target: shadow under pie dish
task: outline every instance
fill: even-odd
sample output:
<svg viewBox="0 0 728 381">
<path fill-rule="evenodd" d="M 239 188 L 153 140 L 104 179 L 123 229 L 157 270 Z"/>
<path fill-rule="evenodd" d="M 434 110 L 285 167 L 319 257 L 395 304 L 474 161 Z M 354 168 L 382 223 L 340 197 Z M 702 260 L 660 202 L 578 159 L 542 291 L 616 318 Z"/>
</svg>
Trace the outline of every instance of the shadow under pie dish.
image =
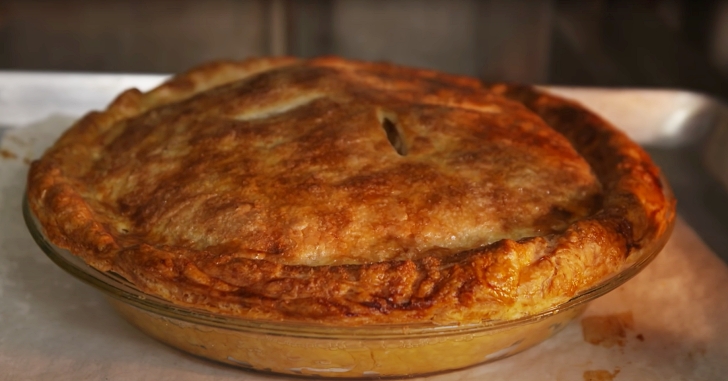
<svg viewBox="0 0 728 381">
<path fill-rule="evenodd" d="M 603 120 L 577 104 L 525 86 L 482 83 L 474 79 L 380 63 L 355 62 L 331 57 L 308 60 L 277 58 L 207 64 L 177 76 L 146 94 L 132 89 L 120 95 L 104 112 L 90 113 L 69 129 L 32 167 L 28 179 L 26 218 L 36 239 L 56 263 L 107 292 L 121 314 L 150 335 L 192 353 L 235 365 L 279 373 L 345 377 L 414 375 L 461 368 L 513 354 L 546 338 L 586 306 L 586 302 L 618 286 L 646 265 L 664 245 L 674 219 L 674 201 L 666 183 L 643 150 Z"/>
</svg>

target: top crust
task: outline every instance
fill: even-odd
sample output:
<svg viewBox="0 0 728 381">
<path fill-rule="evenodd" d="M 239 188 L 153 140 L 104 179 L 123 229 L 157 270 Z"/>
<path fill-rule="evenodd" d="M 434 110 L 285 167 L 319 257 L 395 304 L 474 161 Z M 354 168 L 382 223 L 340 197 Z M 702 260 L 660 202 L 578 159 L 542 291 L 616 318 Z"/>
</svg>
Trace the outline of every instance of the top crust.
<svg viewBox="0 0 728 381">
<path fill-rule="evenodd" d="M 328 57 L 304 61 L 288 57 L 208 64 L 175 77 L 147 94 L 132 89 L 120 95 L 105 112 L 91 113 L 72 126 L 42 158 L 32 164 L 28 182 L 28 200 L 48 239 L 101 270 L 118 272 L 145 291 L 191 307 L 248 318 L 321 322 L 341 325 L 426 322 L 444 323 L 516 318 L 552 307 L 619 270 L 632 252 L 648 248 L 666 234 L 674 216 L 674 201 L 666 195 L 658 170 L 640 148 L 601 119 L 576 104 L 526 87 L 501 84 L 485 85 L 474 79 L 378 63 L 363 63 Z"/>
</svg>

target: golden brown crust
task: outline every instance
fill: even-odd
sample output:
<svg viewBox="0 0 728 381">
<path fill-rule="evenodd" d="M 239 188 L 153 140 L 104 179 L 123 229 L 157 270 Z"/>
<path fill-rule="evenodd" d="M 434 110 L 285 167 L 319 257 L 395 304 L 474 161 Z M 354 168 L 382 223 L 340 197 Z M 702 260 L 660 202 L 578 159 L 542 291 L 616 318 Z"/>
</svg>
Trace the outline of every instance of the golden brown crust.
<svg viewBox="0 0 728 381">
<path fill-rule="evenodd" d="M 500 84 L 486 86 L 473 79 L 384 64 L 355 62 L 328 57 L 304 61 L 282 58 L 208 64 L 175 77 L 152 92 L 126 91 L 102 113 L 91 113 L 75 124 L 31 169 L 27 188 L 30 205 L 50 241 L 80 256 L 95 268 L 119 273 L 146 291 L 185 305 L 248 318 L 351 324 L 470 321 L 513 318 L 540 311 L 566 300 L 621 268 L 631 252 L 645 248 L 665 234 L 674 214 L 674 202 L 664 194 L 660 174 L 643 150 L 601 119 L 576 104 L 526 87 Z"/>
</svg>

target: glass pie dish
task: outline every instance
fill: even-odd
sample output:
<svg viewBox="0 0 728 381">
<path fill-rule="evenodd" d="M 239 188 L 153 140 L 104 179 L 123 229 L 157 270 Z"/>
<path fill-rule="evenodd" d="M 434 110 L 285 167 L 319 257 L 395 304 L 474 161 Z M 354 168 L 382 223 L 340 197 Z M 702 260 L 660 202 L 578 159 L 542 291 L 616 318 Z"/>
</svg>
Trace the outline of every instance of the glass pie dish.
<svg viewBox="0 0 728 381">
<path fill-rule="evenodd" d="M 510 321 L 484 321 L 476 324 L 460 325 L 423 324 L 340 327 L 298 323 L 252 321 L 179 306 L 143 292 L 121 276 L 96 270 L 68 251 L 57 247 L 45 237 L 35 217 L 24 199 L 23 210 L 26 223 L 34 239 L 48 257 L 65 271 L 103 292 L 111 305 L 120 315 L 146 334 L 164 343 L 194 355 L 241 368 L 276 374 L 336 378 L 373 378 L 424 375 L 460 369 L 505 358 L 529 348 L 553 336 L 586 309 L 590 302 L 616 288 L 640 272 L 659 252 L 667 241 L 671 228 L 650 246 L 634 253 L 626 262 L 622 270 L 564 303 L 537 314 Z"/>
</svg>

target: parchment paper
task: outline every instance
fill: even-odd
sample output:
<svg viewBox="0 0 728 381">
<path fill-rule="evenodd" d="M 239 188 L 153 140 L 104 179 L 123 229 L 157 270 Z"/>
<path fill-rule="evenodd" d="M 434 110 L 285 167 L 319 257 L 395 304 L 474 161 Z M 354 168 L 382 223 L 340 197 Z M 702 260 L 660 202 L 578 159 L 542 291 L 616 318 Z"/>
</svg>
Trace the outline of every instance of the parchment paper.
<svg viewBox="0 0 728 381">
<path fill-rule="evenodd" d="M 153 380 L 157 381 L 216 380 L 267 380 L 290 379 L 247 372 L 193 357 L 159 343 L 136 330 L 113 312 L 100 293 L 70 276 L 54 265 L 34 243 L 23 221 L 21 203 L 29 161 L 38 156 L 75 118 L 57 115 L 30 126 L 9 131 L 0 143 L 0 380 Z M 497 362 L 428 378 L 434 380 L 550 380 L 568 381 L 599 380 L 603 381 L 652 380 L 728 380 L 728 267 L 702 243 L 689 226 L 679 219 L 672 237 L 664 250 L 643 272 L 620 288 L 592 303 L 587 312 L 555 337 L 525 352 Z"/>
</svg>

